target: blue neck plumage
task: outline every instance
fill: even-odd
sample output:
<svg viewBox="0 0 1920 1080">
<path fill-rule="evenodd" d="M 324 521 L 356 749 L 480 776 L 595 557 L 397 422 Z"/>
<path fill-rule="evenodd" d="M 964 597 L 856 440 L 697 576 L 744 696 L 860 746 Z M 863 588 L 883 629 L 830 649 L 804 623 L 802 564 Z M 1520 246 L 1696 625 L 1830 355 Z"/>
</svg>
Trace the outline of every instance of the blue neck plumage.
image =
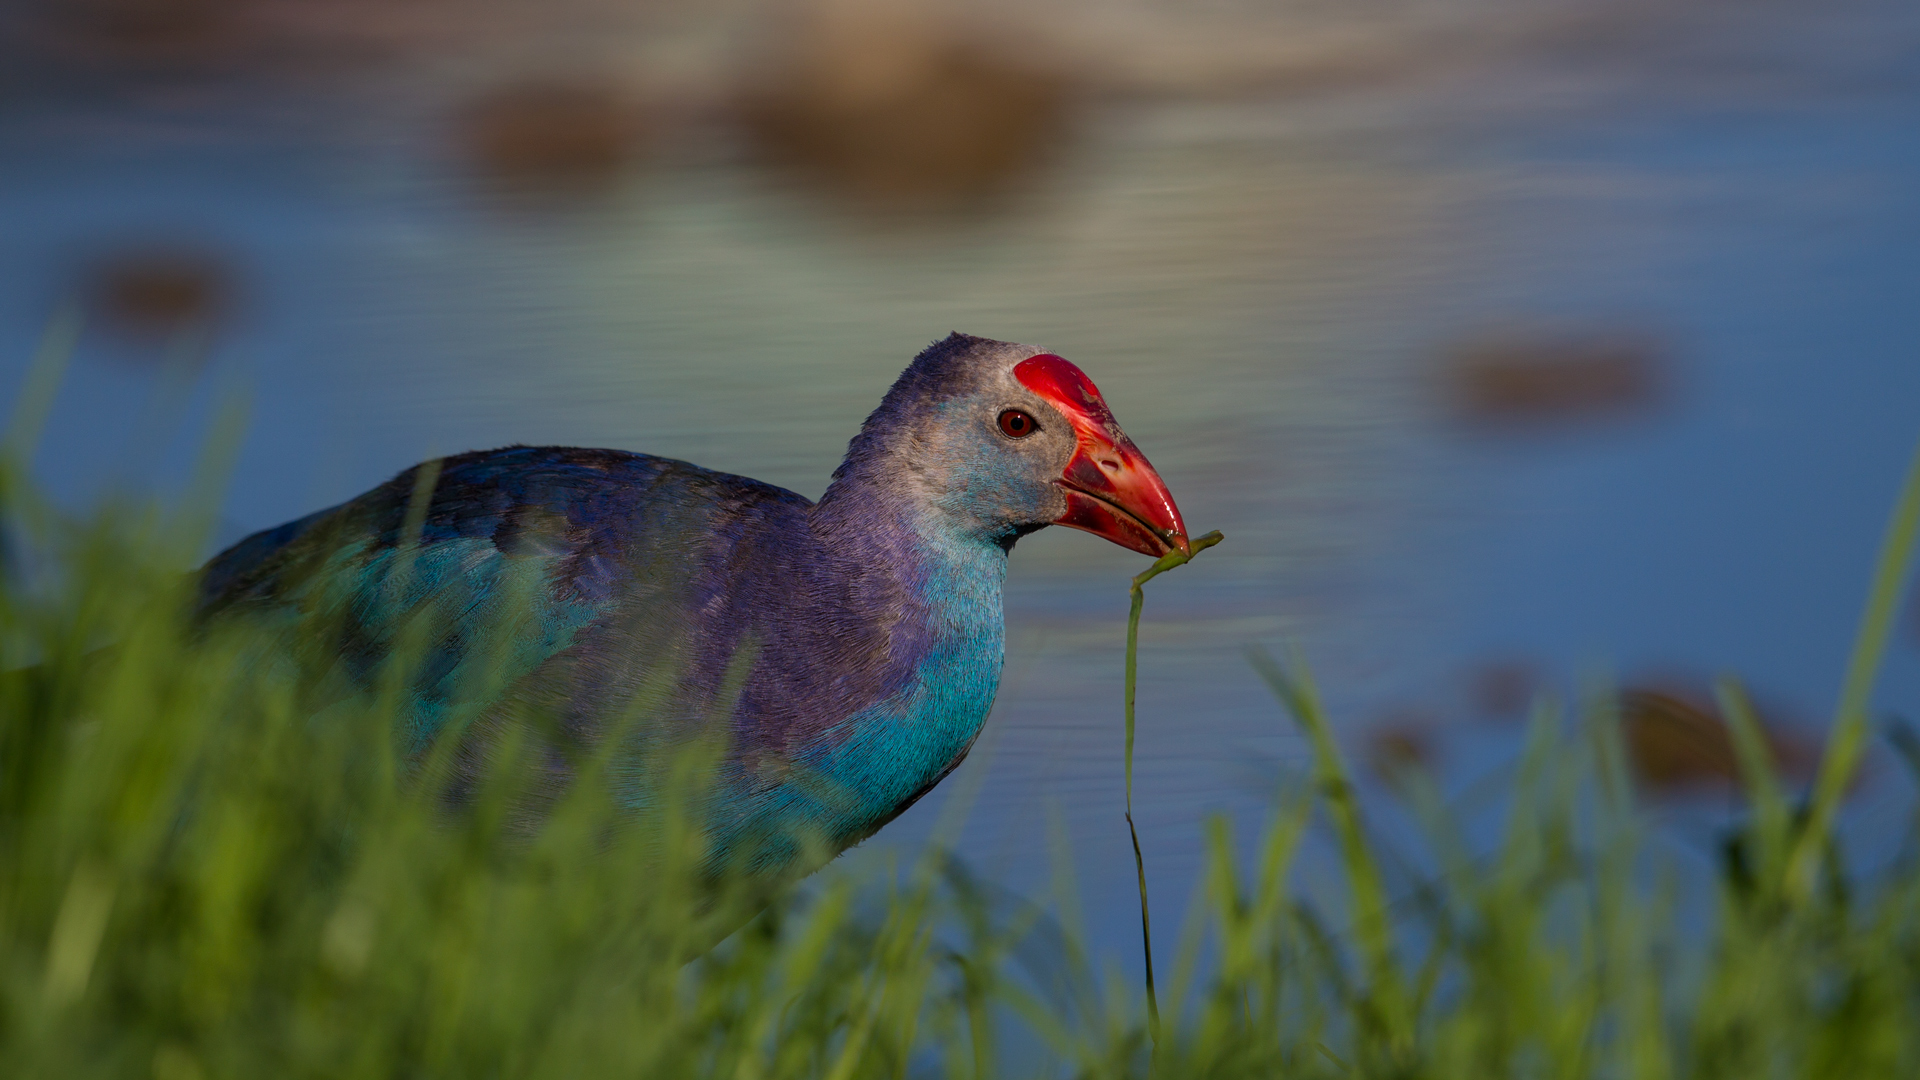
<svg viewBox="0 0 1920 1080">
<path fill-rule="evenodd" d="M 900 607 L 894 645 L 910 659 L 912 673 L 900 690 L 848 718 L 812 768 L 844 797 L 832 830 L 836 840 L 851 842 L 875 831 L 957 765 L 977 736 L 994 700 L 1004 656 L 1003 586 L 1008 552 L 999 539 L 881 485 L 860 484 L 857 476 L 841 476 L 816 508 L 816 528 L 838 553 L 889 571 Z"/>
</svg>

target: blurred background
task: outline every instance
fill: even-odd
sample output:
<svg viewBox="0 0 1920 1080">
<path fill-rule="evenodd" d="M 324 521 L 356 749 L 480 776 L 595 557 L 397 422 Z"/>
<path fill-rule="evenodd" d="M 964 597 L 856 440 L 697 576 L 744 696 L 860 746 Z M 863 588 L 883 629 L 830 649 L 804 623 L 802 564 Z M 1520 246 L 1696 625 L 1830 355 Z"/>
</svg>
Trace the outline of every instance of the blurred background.
<svg viewBox="0 0 1920 1080">
<path fill-rule="evenodd" d="M 1191 526 L 1228 542 L 1150 589 L 1143 640 L 1137 813 L 1158 909 L 1175 914 L 1192 889 L 1205 813 L 1252 825 L 1302 767 L 1305 747 L 1242 656 L 1247 644 L 1297 645 L 1312 664 L 1386 832 L 1405 829 L 1392 779 L 1409 765 L 1433 769 L 1466 814 L 1492 821 L 1530 701 L 1608 679 L 1626 688 L 1626 736 L 1676 866 L 1707 865 L 1732 809 L 1730 747 L 1706 689 L 1722 671 L 1750 680 L 1790 772 L 1813 764 L 1896 486 L 1920 429 L 1920 7 L 1894 0 L 1297 0 L 1062 0 L 944 4 L 923 0 L 0 0 L 0 408 L 10 404 L 53 313 L 78 303 L 86 320 L 35 467 L 65 505 L 179 489 L 223 395 L 247 401 L 250 419 L 224 507 L 218 543 L 350 497 L 426 456 L 518 442 L 609 446 L 682 458 L 819 495 L 857 425 L 913 353 L 952 330 L 1043 345 L 1085 366 L 1175 492 Z M 914 848 L 946 809 L 964 809 L 960 852 L 1014 889 L 1042 888 L 1053 870 L 1049 830 L 1068 840 L 1097 942 L 1130 960 L 1138 927 L 1120 798 L 1120 683 L 1127 580 L 1145 560 L 1079 533 L 1051 529 L 1020 543 L 1008 588 L 1009 660 L 996 713 L 967 767 L 852 859 Z M 1845 824 L 1856 859 L 1884 862 L 1915 800 L 1894 739 L 1877 744 Z M 1920 712 L 1920 617 L 1909 607 L 1880 699 L 1888 732 Z"/>
</svg>

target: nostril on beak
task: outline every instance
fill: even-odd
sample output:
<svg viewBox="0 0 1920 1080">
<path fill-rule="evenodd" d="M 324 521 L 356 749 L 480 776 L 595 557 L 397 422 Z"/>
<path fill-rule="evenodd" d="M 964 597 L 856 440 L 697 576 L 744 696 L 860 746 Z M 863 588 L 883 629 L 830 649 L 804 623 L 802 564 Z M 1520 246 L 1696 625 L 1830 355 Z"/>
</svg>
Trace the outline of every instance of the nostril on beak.
<svg viewBox="0 0 1920 1080">
<path fill-rule="evenodd" d="M 1102 468 L 1111 473 L 1118 473 L 1122 471 L 1123 467 L 1119 461 L 1112 459 L 1103 459 L 1098 462 Z"/>
</svg>

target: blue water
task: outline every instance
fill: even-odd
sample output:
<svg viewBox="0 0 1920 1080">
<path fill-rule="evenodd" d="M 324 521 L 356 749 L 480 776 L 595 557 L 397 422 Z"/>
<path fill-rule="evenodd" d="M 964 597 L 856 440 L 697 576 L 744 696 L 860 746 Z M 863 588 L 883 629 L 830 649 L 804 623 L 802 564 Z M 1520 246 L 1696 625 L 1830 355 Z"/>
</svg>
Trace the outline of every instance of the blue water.
<svg viewBox="0 0 1920 1080">
<path fill-rule="evenodd" d="M 1089 370 L 1199 530 L 1222 528 L 1229 541 L 1151 587 L 1143 638 L 1136 812 L 1160 910 L 1177 911 L 1192 889 L 1204 814 L 1222 811 L 1251 828 L 1305 749 L 1241 655 L 1248 643 L 1302 648 L 1356 756 L 1371 724 L 1417 709 L 1443 740 L 1442 772 L 1457 789 L 1512 757 L 1515 732 L 1469 721 L 1467 674 L 1487 659 L 1525 659 L 1570 692 L 1584 676 L 1735 672 L 1815 726 L 1835 697 L 1881 530 L 1920 426 L 1920 20 L 1892 5 L 1850 4 L 1823 16 L 1779 10 L 1615 16 L 1588 35 L 1547 35 L 1469 59 L 1330 81 L 1106 96 L 1087 110 L 1075 142 L 1012 198 L 979 215 L 868 215 L 781 182 L 723 146 L 666 154 L 606 194 L 573 204 L 529 206 L 490 196 L 445 152 L 431 76 L 383 83 L 415 94 L 380 112 L 369 89 L 227 79 L 194 97 L 56 83 L 0 102 L 0 386 L 10 398 L 42 328 L 97 254 L 130 244 L 187 243 L 225 254 L 238 274 L 236 312 L 173 395 L 151 347 L 91 326 L 72 364 L 36 468 L 68 504 L 180 483 L 223 395 L 246 401 L 250 420 L 222 513 L 228 538 L 346 498 L 427 455 L 516 442 L 604 445 L 681 457 L 818 495 L 858 423 L 913 352 L 952 329 L 1045 345 Z M 1081 534 L 1052 529 L 1021 542 L 1008 586 L 1008 672 L 989 730 L 966 767 L 862 852 L 914 849 L 956 792 L 967 796 L 961 853 L 1018 889 L 1045 883 L 1055 822 L 1072 851 L 1096 940 L 1129 957 L 1136 925 L 1120 799 L 1120 668 L 1127 579 L 1145 560 Z M 1550 337 L 1625 330 L 1661 342 L 1671 390 L 1646 410 L 1512 433 L 1465 427 L 1445 404 L 1444 358 L 1456 345 L 1517 328 Z M 1865 858 L 1882 858 L 1913 803 L 1913 780 L 1883 751 L 1847 822 Z M 1911 617 L 1889 660 L 1879 710 L 1920 717 L 1920 633 Z M 1704 860 L 1713 815 L 1685 805 L 1657 810 L 1676 860 Z"/>
</svg>

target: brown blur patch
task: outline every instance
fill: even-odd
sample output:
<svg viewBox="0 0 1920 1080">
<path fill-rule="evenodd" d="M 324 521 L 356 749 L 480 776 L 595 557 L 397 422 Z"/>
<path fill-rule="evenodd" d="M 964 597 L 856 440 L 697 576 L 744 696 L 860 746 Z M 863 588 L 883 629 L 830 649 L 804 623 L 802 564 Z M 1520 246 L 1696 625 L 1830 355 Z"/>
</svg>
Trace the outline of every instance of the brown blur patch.
<svg viewBox="0 0 1920 1080">
<path fill-rule="evenodd" d="M 136 87 L 154 78 L 171 87 L 178 77 L 243 76 L 251 79 L 305 82 L 313 78 L 364 72 L 368 64 L 471 55 L 484 40 L 527 40 L 533 29 L 552 21 L 552 13 L 476 4 L 471 0 L 151 0 L 27 0 L 10 29 L 17 38 L 28 79 L 78 77 L 103 89 L 128 79 Z"/>
<path fill-rule="evenodd" d="M 1393 784 L 1401 783 L 1413 772 L 1432 772 L 1440 761 L 1440 741 L 1436 732 L 1434 718 L 1422 712 L 1403 711 L 1392 713 L 1370 728 L 1364 737 L 1363 754 L 1370 770 L 1384 781 Z"/>
<path fill-rule="evenodd" d="M 1448 390 L 1457 413 L 1471 423 L 1489 426 L 1549 425 L 1643 412 L 1658 404 L 1666 392 L 1667 353 L 1655 339 L 1646 336 L 1604 334 L 1587 336 L 1509 336 L 1489 339 L 1454 350 L 1446 366 Z"/>
<path fill-rule="evenodd" d="M 87 270 L 85 288 L 91 308 L 106 327 L 137 339 L 162 339 L 187 329 L 210 329 L 225 321 L 232 312 L 237 293 L 236 274 L 230 263 L 209 251 L 157 248 L 124 251 L 98 260 Z"/>
<path fill-rule="evenodd" d="M 245 0 L 67 0 L 57 9 L 73 25 L 86 27 L 96 38 L 137 48 L 142 46 L 167 47 L 202 41 L 219 35 L 232 27 L 235 15 Z"/>
<path fill-rule="evenodd" d="M 1468 701 L 1481 718 L 1505 721 L 1524 720 L 1544 687 L 1545 679 L 1539 666 L 1531 661 L 1517 658 L 1505 658 L 1484 662 L 1470 671 L 1467 678 Z"/>
<path fill-rule="evenodd" d="M 1655 793 L 1672 794 L 1738 785 L 1741 777 L 1729 727 L 1710 696 L 1702 691 L 1669 683 L 1627 688 L 1620 695 L 1622 737 L 1629 760 L 1640 782 Z M 1810 778 L 1818 762 L 1819 746 L 1809 738 L 1787 728 L 1756 708 L 1777 769 L 1783 777 L 1799 782 Z"/>
<path fill-rule="evenodd" d="M 501 87 L 472 102 L 458 119 L 459 135 L 471 164 L 484 176 L 524 188 L 573 188 L 605 185 L 620 176 L 641 157 L 649 130 L 643 111 L 633 97 L 612 83 L 582 80 L 528 81 Z"/>
<path fill-rule="evenodd" d="M 877 16 L 820 18 L 797 35 L 796 40 L 738 100 L 738 117 L 761 155 L 828 188 L 860 200 L 887 203 L 950 203 L 993 193 L 1032 169 L 1067 131 L 1069 80 L 982 37 Z"/>
<path fill-rule="evenodd" d="M 246 53 L 255 41 L 249 17 L 256 4 L 253 0 L 48 0 L 22 28 L 30 37 L 32 46 L 47 59 L 99 69 L 195 68 L 222 63 Z"/>
</svg>

